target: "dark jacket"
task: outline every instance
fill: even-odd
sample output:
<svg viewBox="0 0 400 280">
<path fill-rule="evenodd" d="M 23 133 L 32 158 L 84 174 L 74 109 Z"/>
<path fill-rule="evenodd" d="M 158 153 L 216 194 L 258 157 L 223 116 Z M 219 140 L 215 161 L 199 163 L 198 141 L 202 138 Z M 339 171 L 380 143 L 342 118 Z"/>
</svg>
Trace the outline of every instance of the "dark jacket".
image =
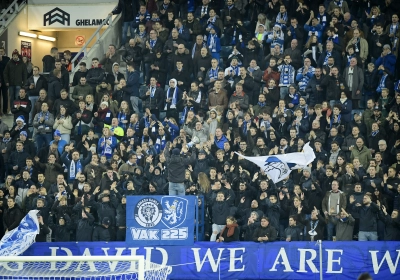
<svg viewBox="0 0 400 280">
<path fill-rule="evenodd" d="M 345 82 L 344 78 L 339 75 L 338 78 L 333 77 L 335 76 L 326 75 L 321 82 L 321 85 L 325 87 L 326 89 L 326 99 L 329 100 L 338 100 L 340 99 L 340 95 L 342 91 L 348 93 L 348 88 L 346 83 Z"/>
<path fill-rule="evenodd" d="M 400 241 L 400 222 L 399 218 L 395 219 L 395 220 L 390 217 L 389 215 L 385 215 L 384 217 L 385 227 L 385 235 L 384 240 L 387 241 Z"/>
<path fill-rule="evenodd" d="M 103 218 L 108 217 L 110 220 L 110 226 L 115 226 L 116 209 L 118 206 L 118 202 L 114 194 L 113 196 L 113 193 L 110 197 L 110 201 L 108 202 L 96 202 L 94 199 L 95 196 L 93 194 L 90 198 L 90 202 L 92 206 L 96 209 L 99 220 L 100 221 L 104 220 L 103 219 Z M 95 241 L 94 238 L 93 241 Z"/>
<path fill-rule="evenodd" d="M 233 206 L 233 202 L 235 198 L 234 192 L 230 189 L 228 190 L 229 194 L 228 196 L 225 195 L 226 200 L 224 201 L 216 201 L 216 199 L 212 200 L 211 204 L 212 210 L 212 220 L 213 224 L 222 225 L 226 224 L 226 219 L 231 213 L 231 207 Z"/>
<path fill-rule="evenodd" d="M 82 241 L 80 242 L 88 241 L 92 241 L 92 234 L 93 230 L 94 218 L 92 214 L 85 211 L 85 213 L 87 216 L 87 218 L 80 218 L 78 221 L 76 232 L 76 241 Z"/>
<path fill-rule="evenodd" d="M 265 242 L 271 242 L 276 240 L 277 238 L 277 231 L 274 227 L 269 224 L 267 227 L 263 227 L 261 226 L 254 231 L 253 237 L 253 241 L 258 242 L 259 242 L 258 239 L 259 237 L 263 237 L 267 236 L 268 238 L 269 239 Z"/>
<path fill-rule="evenodd" d="M 98 227 L 97 225 L 93 232 L 92 241 L 105 241 L 107 242 L 111 240 L 111 238 L 110 234 L 109 229 L 103 226 L 104 225 L 99 225 Z"/>
<path fill-rule="evenodd" d="M 304 237 L 303 230 L 304 226 L 302 225 L 298 225 L 294 226 L 290 226 L 286 228 L 284 232 L 283 239 L 284 240 L 290 236 L 290 240 L 293 241 L 303 241 Z"/>
<path fill-rule="evenodd" d="M 16 151 L 11 152 L 10 157 L 9 155 L 8 163 L 12 166 L 18 166 L 18 171 L 22 170 L 22 168 L 26 166 L 26 159 L 29 155 L 28 153 L 23 150 L 22 152 L 19 152 L 15 150 Z"/>
<path fill-rule="evenodd" d="M 360 231 L 364 231 L 377 232 L 377 215 L 379 211 L 379 207 L 373 202 L 372 201 L 369 207 L 365 206 L 356 206 L 354 202 L 351 209 L 353 213 L 358 213 L 360 217 L 359 230 Z"/>
<path fill-rule="evenodd" d="M 95 89 L 98 84 L 100 84 L 103 79 L 104 75 L 104 71 L 102 68 L 98 67 L 99 68 L 92 68 L 88 70 L 86 77 L 88 84 L 89 84 Z"/>
<path fill-rule="evenodd" d="M 39 77 L 35 85 L 34 81 L 34 77 L 32 76 L 28 78 L 25 84 L 25 87 L 26 91 L 29 95 L 30 96 L 39 96 L 39 93 L 41 89 L 45 89 L 46 91 L 48 90 L 48 86 L 47 81 L 45 77 L 41 75 L 39 75 Z M 32 84 L 34 84 L 34 88 L 32 89 L 31 89 L 28 87 Z M 34 105 L 33 103 L 32 105 Z"/>
<path fill-rule="evenodd" d="M 49 227 L 45 224 L 40 224 L 39 227 L 40 227 L 40 231 L 38 235 L 36 237 L 35 241 L 38 242 L 46 242 L 47 237 L 47 234 L 51 233 L 50 232 Z"/>
<path fill-rule="evenodd" d="M 56 242 L 65 242 L 70 241 L 71 225 L 71 220 L 68 214 L 64 214 L 63 216 L 65 221 L 65 225 L 60 225 L 58 220 L 54 224 L 54 219 L 53 215 L 49 215 L 49 221 L 48 223 L 50 228 L 51 228 L 54 235 L 54 238 Z M 57 219 L 61 218 L 57 217 Z"/>
<path fill-rule="evenodd" d="M 150 90 L 150 95 L 147 95 L 146 93 L 147 91 L 142 94 L 140 98 L 141 98 L 143 102 L 142 107 L 145 108 L 150 108 L 150 110 L 162 110 L 163 101 L 164 97 L 164 93 L 163 89 L 157 86 L 154 92 L 154 96 L 152 97 L 151 98 L 152 92 L 152 91 L 149 86 L 148 89 L 149 92 Z"/>
<path fill-rule="evenodd" d="M 3 215 L 4 229 L 10 231 L 18 227 L 20 223 L 24 216 L 22 211 L 18 205 L 16 203 L 12 209 L 9 208 L 5 210 Z"/>
<path fill-rule="evenodd" d="M 118 227 L 122 227 L 126 226 L 126 204 L 119 204 L 117 208 L 116 221 L 116 226 Z"/>
<path fill-rule="evenodd" d="M 317 216 L 318 220 L 317 220 L 312 222 L 314 223 L 317 221 L 318 221 L 318 223 L 315 228 L 317 235 L 314 236 L 314 240 L 323 240 L 324 233 L 324 229 L 326 224 L 325 219 L 320 215 Z M 309 232 L 311 229 L 311 220 L 301 220 L 301 224 L 305 224 L 306 230 L 305 236 L 304 237 L 304 241 L 311 241 L 311 237 L 309 233 Z M 303 216 L 299 216 L 302 218 L 303 218 Z M 315 225 L 316 224 L 312 225 L 315 226 Z"/>
<path fill-rule="evenodd" d="M 178 155 L 170 155 L 169 151 L 169 147 L 170 143 L 167 143 L 167 147 L 164 151 L 164 155 L 166 159 L 166 165 L 168 169 L 168 180 L 169 182 L 178 183 L 183 183 L 185 179 L 185 170 L 188 165 L 195 159 L 195 153 L 192 153 L 191 157 Z"/>
<path fill-rule="evenodd" d="M 2 56 L 2 60 L 0 62 L 0 83 L 5 83 L 4 80 L 4 71 L 6 66 L 10 60 L 10 58 L 6 56 Z"/>
<path fill-rule="evenodd" d="M 52 112 L 54 116 L 58 116 L 60 112 L 60 107 L 62 106 L 66 108 L 68 113 L 68 114 L 72 116 L 76 109 L 76 107 L 75 103 L 71 99 L 67 97 L 66 99 L 58 98 L 60 99 L 55 100 L 53 107 L 53 111 Z"/>
<path fill-rule="evenodd" d="M 29 114 L 31 110 L 32 105 L 27 95 L 23 98 L 20 97 L 20 96 L 16 99 L 15 99 L 13 105 L 12 103 L 11 113 L 14 114 L 14 123 L 18 117 L 22 115 L 25 119 L 25 123 L 28 123 L 29 119 Z M 20 105 L 19 109 L 18 107 L 17 109 L 17 105 Z"/>
<path fill-rule="evenodd" d="M 126 5 L 124 5 L 128 2 L 124 0 L 119 0 L 117 5 L 112 12 L 113 15 L 122 13 L 121 17 L 123 22 L 131 22 L 135 20 L 135 16 L 138 12 L 139 8 L 139 1 L 134 0 L 130 1 L 133 2 L 128 4 L 130 4 L 128 8 Z"/>
<path fill-rule="evenodd" d="M 128 75 L 126 85 L 126 89 L 130 94 L 130 96 L 139 97 L 139 88 L 140 86 L 139 81 L 140 77 L 139 72 L 135 70 L 136 71 L 130 72 L 128 72 Z"/>
<path fill-rule="evenodd" d="M 26 66 L 23 62 L 21 58 L 18 59 L 20 60 L 16 61 L 12 59 L 8 62 L 4 70 L 4 81 L 7 85 L 7 83 L 11 86 L 24 86 L 25 83 L 27 79 L 27 75 L 28 75 Z"/>
</svg>

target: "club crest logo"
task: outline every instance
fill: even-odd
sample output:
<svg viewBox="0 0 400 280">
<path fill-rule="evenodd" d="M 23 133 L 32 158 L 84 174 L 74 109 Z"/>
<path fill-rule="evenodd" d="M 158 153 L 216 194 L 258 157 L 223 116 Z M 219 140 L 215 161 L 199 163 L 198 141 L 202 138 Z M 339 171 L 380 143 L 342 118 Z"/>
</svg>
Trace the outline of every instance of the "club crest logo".
<svg viewBox="0 0 400 280">
<path fill-rule="evenodd" d="M 148 228 L 156 226 L 160 221 L 161 220 L 163 211 L 162 206 L 156 199 L 149 198 L 145 198 L 141 200 L 137 203 L 137 204 L 134 211 L 134 215 L 136 222 L 140 225 L 144 227 L 148 227 Z"/>
<path fill-rule="evenodd" d="M 296 165 L 294 164 L 286 164 L 276 157 L 272 156 L 269 156 L 265 162 L 264 168 L 264 172 L 272 174 L 274 174 L 279 180 L 289 175 L 291 170 L 289 169 L 294 166 Z"/>
<path fill-rule="evenodd" d="M 163 209 L 164 214 L 162 220 L 162 221 L 164 225 L 170 228 L 174 228 L 180 226 L 186 219 L 187 210 L 188 202 L 187 200 L 181 197 L 173 196 L 162 197 L 161 202 Z"/>
</svg>

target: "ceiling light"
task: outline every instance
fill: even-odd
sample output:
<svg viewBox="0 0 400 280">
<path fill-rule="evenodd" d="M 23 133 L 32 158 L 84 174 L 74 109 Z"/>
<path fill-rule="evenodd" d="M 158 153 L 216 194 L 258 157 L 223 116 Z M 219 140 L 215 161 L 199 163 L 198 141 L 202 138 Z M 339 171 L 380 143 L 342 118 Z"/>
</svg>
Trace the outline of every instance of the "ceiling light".
<svg viewBox="0 0 400 280">
<path fill-rule="evenodd" d="M 38 35 L 38 39 L 49 41 L 53 41 L 52 42 L 56 41 L 56 38 L 48 36 L 40 35 Z"/>
<path fill-rule="evenodd" d="M 21 31 L 19 31 L 18 34 L 20 36 L 28 37 L 33 38 L 37 38 L 38 36 L 37 34 Z"/>
</svg>

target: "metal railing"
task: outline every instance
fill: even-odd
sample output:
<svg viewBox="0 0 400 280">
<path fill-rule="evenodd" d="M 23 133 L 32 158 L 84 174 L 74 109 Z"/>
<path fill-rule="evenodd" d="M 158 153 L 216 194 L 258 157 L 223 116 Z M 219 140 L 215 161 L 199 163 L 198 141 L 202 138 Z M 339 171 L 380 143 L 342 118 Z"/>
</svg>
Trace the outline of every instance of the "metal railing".
<svg viewBox="0 0 400 280">
<path fill-rule="evenodd" d="M 14 0 L 12 4 L 10 4 L 3 14 L 0 15 L 0 36 L 7 28 L 7 27 L 14 17 L 25 7 L 26 3 L 26 1 L 22 1 L 19 5 L 18 1 L 20 0 Z M 10 10 L 13 10 L 12 13 L 8 13 L 12 11 Z"/>
<path fill-rule="evenodd" d="M 71 74 L 75 73 L 79 68 L 79 67 L 78 63 L 76 66 L 75 64 L 76 60 L 77 60 L 83 52 L 84 56 L 82 60 L 88 59 L 88 55 L 87 48 L 94 38 L 97 40 L 95 44 L 98 44 L 102 36 L 104 36 L 107 32 L 107 30 L 111 28 L 115 22 L 117 22 L 120 17 L 120 15 L 118 15 L 113 21 L 112 19 L 112 15 L 109 14 L 105 20 L 103 22 L 92 35 L 86 42 L 85 44 L 72 60 L 70 64 L 75 65 L 75 66 L 71 72 Z M 108 26 L 102 35 L 101 37 L 100 34 L 100 30 L 107 24 L 108 24 Z M 92 45 L 91 50 L 93 47 Z"/>
</svg>

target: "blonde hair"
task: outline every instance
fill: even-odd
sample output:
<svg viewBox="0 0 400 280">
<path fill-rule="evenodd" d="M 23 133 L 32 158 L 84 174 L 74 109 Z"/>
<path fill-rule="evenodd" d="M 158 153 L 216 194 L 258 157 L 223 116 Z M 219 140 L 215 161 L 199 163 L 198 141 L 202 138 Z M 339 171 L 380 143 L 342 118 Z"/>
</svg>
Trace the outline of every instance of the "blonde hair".
<svg viewBox="0 0 400 280">
<path fill-rule="evenodd" d="M 315 35 L 311 35 L 305 45 L 306 48 L 308 49 L 310 46 L 312 42 L 314 37 L 317 38 L 317 36 Z M 318 43 L 318 40 L 317 41 Z"/>
<path fill-rule="evenodd" d="M 208 177 L 204 172 L 200 172 L 198 175 L 198 181 L 199 185 L 204 193 L 208 193 L 209 192 L 211 188 L 211 184 L 208 178 Z"/>
</svg>

